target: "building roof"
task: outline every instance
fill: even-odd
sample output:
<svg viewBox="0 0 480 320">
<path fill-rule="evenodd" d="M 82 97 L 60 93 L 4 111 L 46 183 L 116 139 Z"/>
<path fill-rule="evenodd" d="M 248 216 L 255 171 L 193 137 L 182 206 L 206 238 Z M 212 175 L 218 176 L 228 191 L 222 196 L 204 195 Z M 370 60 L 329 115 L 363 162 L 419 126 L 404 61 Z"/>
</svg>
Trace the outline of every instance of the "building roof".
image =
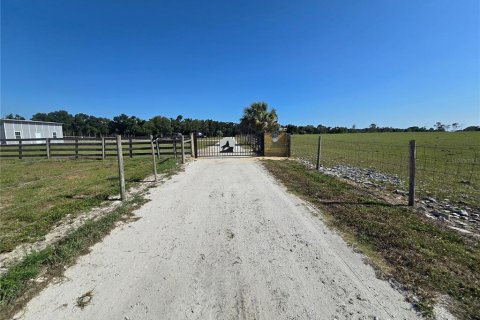
<svg viewBox="0 0 480 320">
<path fill-rule="evenodd" d="M 63 123 L 56 122 L 40 121 L 26 120 L 8 119 L 0 119 L 0 123 L 4 122 L 13 123 L 17 123 L 36 124 L 50 124 L 59 125 L 63 125 Z"/>
</svg>

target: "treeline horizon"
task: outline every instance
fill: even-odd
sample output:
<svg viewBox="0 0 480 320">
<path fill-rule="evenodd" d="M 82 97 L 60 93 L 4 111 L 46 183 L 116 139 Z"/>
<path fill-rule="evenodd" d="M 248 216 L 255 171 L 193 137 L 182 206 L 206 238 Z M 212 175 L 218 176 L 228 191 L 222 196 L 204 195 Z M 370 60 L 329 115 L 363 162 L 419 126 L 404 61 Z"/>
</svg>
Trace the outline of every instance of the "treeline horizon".
<svg viewBox="0 0 480 320">
<path fill-rule="evenodd" d="M 203 120 L 188 118 L 179 115 L 175 118 L 170 118 L 158 115 L 146 120 L 133 116 L 121 114 L 112 118 L 98 117 L 82 113 L 73 115 L 64 110 L 60 110 L 47 113 L 35 113 L 30 120 L 39 121 L 59 122 L 63 124 L 64 136 L 108 136 L 118 134 L 126 136 L 169 136 L 177 132 L 186 135 L 195 132 L 200 132 L 208 136 L 233 136 L 243 132 L 239 123 L 219 121 L 209 119 Z M 414 126 L 406 128 L 380 127 L 373 123 L 368 128 L 358 128 L 354 125 L 350 128 L 339 126 L 331 127 L 320 124 L 316 126 L 312 125 L 299 126 L 291 124 L 282 125 L 283 130 L 291 134 L 330 134 L 353 133 L 384 132 L 442 132 L 451 130 L 458 131 L 480 131 L 480 126 L 470 126 L 464 129 L 460 130 L 460 124 L 447 125 L 437 122 L 431 128 Z M 8 119 L 27 120 L 19 115 L 9 114 L 3 118 Z"/>
</svg>

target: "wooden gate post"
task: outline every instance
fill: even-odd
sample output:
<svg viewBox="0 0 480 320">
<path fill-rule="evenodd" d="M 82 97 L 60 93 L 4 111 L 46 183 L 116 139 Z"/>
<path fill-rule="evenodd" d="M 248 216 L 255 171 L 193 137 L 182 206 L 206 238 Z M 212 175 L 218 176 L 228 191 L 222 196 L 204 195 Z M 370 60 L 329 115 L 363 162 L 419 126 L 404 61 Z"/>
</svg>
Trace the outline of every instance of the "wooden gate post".
<svg viewBox="0 0 480 320">
<path fill-rule="evenodd" d="M 190 147 L 191 157 L 193 158 L 195 156 L 194 151 L 194 134 L 192 133 L 190 133 Z"/>
<path fill-rule="evenodd" d="M 318 138 L 317 153 L 316 170 L 319 170 L 320 169 L 320 165 L 321 149 L 321 137 L 320 134 Z"/>
<path fill-rule="evenodd" d="M 160 159 L 160 148 L 158 138 L 156 138 L 156 142 L 157 154 L 158 159 Z"/>
<path fill-rule="evenodd" d="M 157 181 L 157 172 L 155 154 L 155 149 L 153 141 L 153 137 L 154 136 L 150 135 L 151 152 L 152 152 L 153 165 L 154 177 L 155 181 Z"/>
<path fill-rule="evenodd" d="M 416 141 L 412 139 L 409 143 L 409 184 L 408 205 L 411 206 L 415 206 L 415 187 L 416 165 Z"/>
<path fill-rule="evenodd" d="M 22 159 L 23 158 L 22 151 L 22 141 L 20 138 L 19 143 L 19 159 Z"/>
<path fill-rule="evenodd" d="M 182 134 L 181 141 L 181 154 L 182 164 L 186 163 L 185 162 L 185 156 L 184 137 Z"/>
<path fill-rule="evenodd" d="M 106 157 L 105 150 L 105 137 L 102 136 L 101 139 L 102 156 L 102 160 L 105 160 L 105 155 Z"/>
<path fill-rule="evenodd" d="M 193 139 L 194 145 L 194 157 L 197 158 L 198 158 L 198 135 L 196 130 L 194 133 L 194 141 Z"/>
<path fill-rule="evenodd" d="M 121 136 L 122 135 L 117 135 L 116 139 L 117 141 L 117 156 L 118 164 L 119 178 L 120 196 L 122 201 L 125 200 L 125 180 L 124 173 L 123 154 Z"/>
<path fill-rule="evenodd" d="M 47 159 L 50 159 L 50 138 L 46 138 L 46 147 Z"/>
</svg>

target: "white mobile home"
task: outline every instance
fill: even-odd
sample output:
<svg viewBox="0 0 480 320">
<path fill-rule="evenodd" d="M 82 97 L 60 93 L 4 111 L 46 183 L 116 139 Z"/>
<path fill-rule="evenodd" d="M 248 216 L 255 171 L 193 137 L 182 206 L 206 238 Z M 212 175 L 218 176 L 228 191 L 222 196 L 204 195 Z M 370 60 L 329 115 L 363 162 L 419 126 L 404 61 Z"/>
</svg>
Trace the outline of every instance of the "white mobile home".
<svg viewBox="0 0 480 320">
<path fill-rule="evenodd" d="M 30 139 L 63 138 L 63 130 L 62 123 L 38 121 L 5 119 L 0 119 L 0 140 L 1 144 L 16 144 L 19 142 L 13 141 L 5 141 L 2 139 Z M 46 143 L 43 141 L 39 140 L 35 141 L 27 141 L 24 143 Z M 58 143 L 62 141 L 54 141 Z"/>
</svg>

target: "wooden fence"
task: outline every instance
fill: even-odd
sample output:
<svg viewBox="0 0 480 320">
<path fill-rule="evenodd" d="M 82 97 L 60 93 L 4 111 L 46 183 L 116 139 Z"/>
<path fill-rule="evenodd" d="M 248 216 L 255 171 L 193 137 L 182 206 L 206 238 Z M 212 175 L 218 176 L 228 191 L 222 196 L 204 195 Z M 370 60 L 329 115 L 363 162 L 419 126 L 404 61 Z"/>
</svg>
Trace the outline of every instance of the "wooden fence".
<svg viewBox="0 0 480 320">
<path fill-rule="evenodd" d="M 117 157 L 117 137 L 104 137 L 100 138 L 82 137 L 64 137 L 62 138 L 42 138 L 20 139 L 0 139 L 0 158 L 51 158 L 65 157 L 78 159 L 79 158 L 85 158 L 104 159 L 108 157 Z M 183 147 L 185 154 L 191 155 L 193 151 L 192 141 L 191 137 L 178 137 L 158 138 L 150 139 L 150 137 L 121 137 L 121 144 L 123 157 L 152 156 L 152 140 L 154 150 L 157 157 L 164 156 L 168 156 L 181 157 Z M 16 144 L 6 144 L 6 142 L 16 142 Z"/>
</svg>

